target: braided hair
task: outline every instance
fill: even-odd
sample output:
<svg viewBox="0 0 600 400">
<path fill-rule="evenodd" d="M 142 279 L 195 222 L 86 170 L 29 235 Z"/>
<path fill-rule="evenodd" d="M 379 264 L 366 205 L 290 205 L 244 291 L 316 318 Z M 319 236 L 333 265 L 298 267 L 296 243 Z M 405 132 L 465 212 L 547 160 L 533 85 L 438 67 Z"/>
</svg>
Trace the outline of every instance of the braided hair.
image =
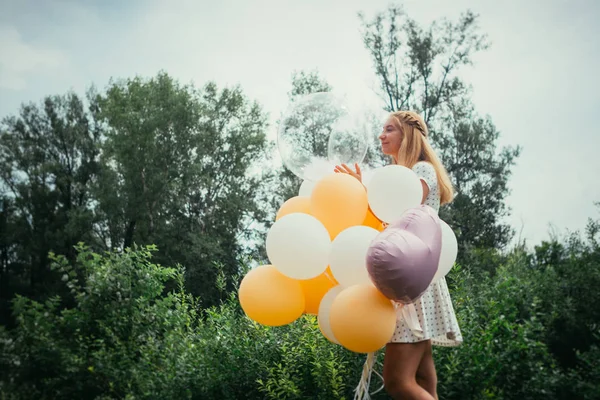
<svg viewBox="0 0 600 400">
<path fill-rule="evenodd" d="M 428 137 L 428 131 L 427 126 L 423 119 L 422 119 L 420 115 L 412 111 L 399 111 L 392 114 L 395 116 L 395 117 L 405 124 L 414 128 L 418 130 L 422 133 L 424 137 Z"/>
</svg>

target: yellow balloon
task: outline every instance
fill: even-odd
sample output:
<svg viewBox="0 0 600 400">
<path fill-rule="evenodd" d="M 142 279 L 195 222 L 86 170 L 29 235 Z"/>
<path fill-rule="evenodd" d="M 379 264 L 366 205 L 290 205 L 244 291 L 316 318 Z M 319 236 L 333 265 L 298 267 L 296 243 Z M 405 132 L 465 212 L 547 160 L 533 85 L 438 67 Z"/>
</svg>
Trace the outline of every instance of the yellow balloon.
<svg viewBox="0 0 600 400">
<path fill-rule="evenodd" d="M 298 281 L 284 275 L 271 265 L 266 265 L 255 268 L 248 272 L 241 282 L 238 293 L 241 306 L 248 317 L 261 324 L 269 326 L 281 326 L 293 322 L 303 314 L 305 307 L 305 300 L 301 285 Z"/>
<path fill-rule="evenodd" d="M 318 314 L 319 306 L 322 299 L 329 290 L 339 283 L 334 279 L 329 266 L 326 271 L 320 275 L 312 279 L 302 280 L 299 281 L 302 287 L 305 298 L 305 313 L 310 314 Z"/>
<path fill-rule="evenodd" d="M 371 227 L 378 230 L 380 232 L 384 230 L 383 222 L 377 218 L 369 207 L 367 213 L 366 217 L 362 223 L 362 225 Z"/>
<path fill-rule="evenodd" d="M 310 197 L 296 196 L 289 199 L 282 205 L 278 211 L 276 216 L 276 220 L 278 220 L 284 216 L 289 214 L 296 213 L 301 213 L 310 214 Z"/>
<path fill-rule="evenodd" d="M 368 206 L 367 194 L 363 185 L 355 178 L 346 174 L 338 173 L 328 175 L 317 182 L 311 194 L 310 200 L 311 214 L 321 221 L 328 231 L 332 239 L 336 237 L 338 233 L 351 226 L 359 225 L 364 221 L 367 214 Z"/>
<path fill-rule="evenodd" d="M 348 287 L 338 294 L 331 307 L 329 320 L 333 334 L 340 344 L 353 352 L 362 353 L 375 352 L 387 344 L 392 337 L 396 326 L 396 312 L 391 302 L 373 286 L 368 284 Z"/>
</svg>

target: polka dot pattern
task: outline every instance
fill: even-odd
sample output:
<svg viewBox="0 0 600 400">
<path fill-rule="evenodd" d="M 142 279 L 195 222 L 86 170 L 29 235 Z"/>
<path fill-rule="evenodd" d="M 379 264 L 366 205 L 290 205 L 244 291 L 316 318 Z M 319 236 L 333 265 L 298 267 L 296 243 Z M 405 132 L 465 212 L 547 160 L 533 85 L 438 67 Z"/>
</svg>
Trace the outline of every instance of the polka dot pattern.
<svg viewBox="0 0 600 400">
<path fill-rule="evenodd" d="M 413 166 L 413 170 L 418 177 L 426 183 L 429 189 L 429 193 L 426 199 L 424 204 L 429 206 L 438 211 L 440 206 L 440 196 L 438 187 L 437 182 L 437 176 L 433 165 L 427 162 L 422 161 L 417 163 Z"/>
<path fill-rule="evenodd" d="M 457 346 L 463 341 L 450 296 L 445 278 L 443 278 L 431 285 L 419 299 L 413 303 L 416 310 L 419 322 L 423 331 L 423 336 L 416 336 L 398 312 L 397 326 L 391 341 L 395 343 L 412 343 L 425 340 L 431 340 L 433 345 L 444 346 Z M 439 212 L 440 198 L 434 166 L 427 162 L 418 162 L 412 169 L 429 187 L 429 193 L 424 203 Z"/>
</svg>

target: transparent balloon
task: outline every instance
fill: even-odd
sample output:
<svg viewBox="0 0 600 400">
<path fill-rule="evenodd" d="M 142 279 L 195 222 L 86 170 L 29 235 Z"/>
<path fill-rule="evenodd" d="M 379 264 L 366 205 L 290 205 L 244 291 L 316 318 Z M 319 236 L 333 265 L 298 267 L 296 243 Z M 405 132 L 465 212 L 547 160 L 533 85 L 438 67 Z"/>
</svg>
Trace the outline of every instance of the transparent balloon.
<svg viewBox="0 0 600 400">
<path fill-rule="evenodd" d="M 366 125 L 361 118 L 361 113 L 353 111 L 344 97 L 336 93 L 328 92 L 319 92 L 303 96 L 294 101 L 286 111 L 279 125 L 277 142 L 280 155 L 285 166 L 297 176 L 304 180 L 315 181 L 332 172 L 335 165 L 342 163 L 350 164 L 362 162 L 366 154 L 369 144 Z"/>
</svg>

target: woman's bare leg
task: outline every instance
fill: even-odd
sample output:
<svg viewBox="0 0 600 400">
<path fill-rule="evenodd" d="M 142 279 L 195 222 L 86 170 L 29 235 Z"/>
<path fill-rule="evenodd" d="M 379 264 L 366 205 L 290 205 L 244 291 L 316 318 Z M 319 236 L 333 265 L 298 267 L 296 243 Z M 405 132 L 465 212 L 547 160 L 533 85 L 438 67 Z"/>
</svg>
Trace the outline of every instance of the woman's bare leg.
<svg viewBox="0 0 600 400">
<path fill-rule="evenodd" d="M 434 398 L 430 393 L 418 384 L 416 378 L 418 369 L 431 341 L 423 341 L 415 343 L 389 343 L 386 347 L 383 372 L 385 388 L 388 393 L 393 399 L 412 400 L 433 400 Z"/>
<path fill-rule="evenodd" d="M 429 340 L 425 342 L 427 343 L 427 347 L 419 365 L 416 372 L 416 377 L 417 383 L 427 391 L 434 399 L 438 400 L 437 391 L 437 376 L 434 362 L 432 352 L 432 348 L 431 341 Z"/>
</svg>

